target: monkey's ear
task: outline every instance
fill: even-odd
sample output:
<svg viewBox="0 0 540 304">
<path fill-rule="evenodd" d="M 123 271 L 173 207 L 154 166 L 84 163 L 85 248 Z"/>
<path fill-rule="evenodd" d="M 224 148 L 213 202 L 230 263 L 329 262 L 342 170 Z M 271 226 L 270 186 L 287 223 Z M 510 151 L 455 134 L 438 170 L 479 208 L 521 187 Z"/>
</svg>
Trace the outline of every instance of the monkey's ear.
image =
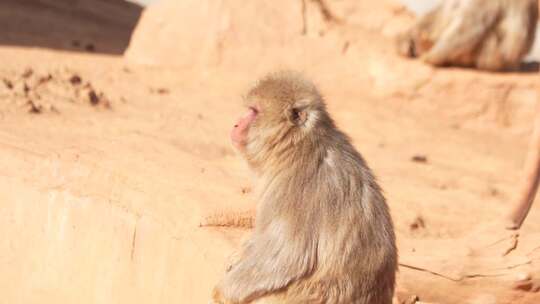
<svg viewBox="0 0 540 304">
<path fill-rule="evenodd" d="M 305 123 L 307 119 L 308 113 L 307 114 L 308 109 L 303 107 L 293 107 L 289 109 L 287 114 L 289 121 L 295 125 L 301 126 Z"/>
</svg>

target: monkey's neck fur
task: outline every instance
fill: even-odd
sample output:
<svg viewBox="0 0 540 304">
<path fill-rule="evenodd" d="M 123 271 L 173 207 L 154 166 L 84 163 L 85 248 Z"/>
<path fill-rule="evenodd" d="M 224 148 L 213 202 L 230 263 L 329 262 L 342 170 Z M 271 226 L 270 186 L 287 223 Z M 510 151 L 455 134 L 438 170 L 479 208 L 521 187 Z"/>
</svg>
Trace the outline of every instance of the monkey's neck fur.
<svg viewBox="0 0 540 304">
<path fill-rule="evenodd" d="M 268 128 L 264 134 L 259 134 L 260 140 L 250 140 L 251 144 L 244 154 L 245 158 L 252 169 L 256 172 L 258 176 L 266 179 L 275 177 L 284 173 L 291 173 L 289 178 L 299 175 L 304 176 L 315 173 L 319 166 L 330 151 L 337 149 L 334 138 L 342 138 L 347 144 L 349 140 L 343 133 L 337 130 L 333 121 L 323 109 L 322 113 L 312 114 L 310 125 L 299 130 L 294 126 L 291 125 L 287 128 Z"/>
</svg>

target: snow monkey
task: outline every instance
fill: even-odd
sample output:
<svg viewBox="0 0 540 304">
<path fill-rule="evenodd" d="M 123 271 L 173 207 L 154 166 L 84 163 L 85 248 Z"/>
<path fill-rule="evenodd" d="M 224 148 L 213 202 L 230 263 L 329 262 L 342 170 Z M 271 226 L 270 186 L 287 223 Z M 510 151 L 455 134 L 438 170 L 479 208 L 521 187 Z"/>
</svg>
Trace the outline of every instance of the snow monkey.
<svg viewBox="0 0 540 304">
<path fill-rule="evenodd" d="M 294 72 L 279 72 L 268 75 L 252 87 L 245 97 L 246 113 L 233 128 L 231 138 L 234 145 L 246 161 L 256 177 L 255 192 L 259 201 L 253 233 L 243 246 L 237 258 L 214 289 L 213 304 L 272 303 L 371 304 L 391 304 L 393 296 L 397 263 L 397 253 L 393 225 L 385 199 L 373 174 L 345 134 L 338 129 L 327 111 L 323 98 L 314 84 Z"/>
<path fill-rule="evenodd" d="M 447 0 L 419 19 L 417 23 L 409 30 L 398 37 L 397 44 L 398 52 L 402 55 L 410 57 L 420 57 L 423 61 L 436 66 L 451 65 L 476 68 L 495 71 L 500 70 L 514 70 L 520 67 L 521 60 L 530 50 L 533 45 L 538 17 L 538 0 Z"/>
</svg>

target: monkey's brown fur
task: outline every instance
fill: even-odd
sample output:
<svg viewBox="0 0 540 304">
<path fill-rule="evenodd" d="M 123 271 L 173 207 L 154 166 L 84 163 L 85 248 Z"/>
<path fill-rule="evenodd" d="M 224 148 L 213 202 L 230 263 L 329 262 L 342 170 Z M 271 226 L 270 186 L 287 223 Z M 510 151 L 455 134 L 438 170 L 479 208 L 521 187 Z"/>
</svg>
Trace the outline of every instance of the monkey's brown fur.
<svg viewBox="0 0 540 304">
<path fill-rule="evenodd" d="M 245 146 L 240 151 L 258 178 L 256 192 L 259 201 L 254 232 L 244 245 L 239 257 L 213 291 L 214 303 L 278 303 L 365 304 L 391 304 L 394 290 L 397 256 L 393 226 L 385 199 L 372 173 L 361 156 L 351 144 L 347 136 L 338 129 L 329 115 L 322 97 L 314 85 L 295 73 L 282 72 L 267 76 L 256 84 L 246 96 L 246 106 L 256 108 L 258 114 L 249 129 Z"/>
<path fill-rule="evenodd" d="M 538 0 L 447 0 L 423 17 L 409 30 L 398 37 L 397 44 L 398 52 L 404 56 L 413 57 L 420 57 L 423 61 L 436 66 L 451 65 L 467 67 L 474 67 L 486 70 L 513 70 L 519 68 L 522 59 L 530 50 L 533 45 L 538 17 Z"/>
</svg>

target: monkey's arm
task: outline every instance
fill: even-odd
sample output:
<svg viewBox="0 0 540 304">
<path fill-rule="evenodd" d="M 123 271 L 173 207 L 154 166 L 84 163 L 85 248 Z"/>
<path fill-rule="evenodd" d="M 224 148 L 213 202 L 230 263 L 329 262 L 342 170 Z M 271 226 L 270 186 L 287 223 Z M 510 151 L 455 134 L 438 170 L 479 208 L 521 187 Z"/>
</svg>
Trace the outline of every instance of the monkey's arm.
<svg viewBox="0 0 540 304">
<path fill-rule="evenodd" d="M 480 45 L 481 41 L 485 38 L 486 34 L 490 31 L 497 20 L 500 12 L 499 7 L 495 5 L 486 5 L 482 7 L 469 7 L 459 11 L 459 14 L 453 16 L 451 21 L 446 28 L 438 38 L 433 46 L 422 58 L 426 62 L 435 65 L 441 65 L 452 61 L 464 54 L 471 53 L 474 49 Z"/>
<path fill-rule="evenodd" d="M 275 220 L 261 233 L 255 233 L 254 237 L 248 242 L 242 257 L 225 276 L 215 289 L 214 294 L 215 300 L 225 303 L 245 303 L 271 292 L 276 291 L 288 286 L 292 282 L 308 274 L 314 267 L 315 246 L 303 237 L 293 235 L 283 221 Z"/>
</svg>

